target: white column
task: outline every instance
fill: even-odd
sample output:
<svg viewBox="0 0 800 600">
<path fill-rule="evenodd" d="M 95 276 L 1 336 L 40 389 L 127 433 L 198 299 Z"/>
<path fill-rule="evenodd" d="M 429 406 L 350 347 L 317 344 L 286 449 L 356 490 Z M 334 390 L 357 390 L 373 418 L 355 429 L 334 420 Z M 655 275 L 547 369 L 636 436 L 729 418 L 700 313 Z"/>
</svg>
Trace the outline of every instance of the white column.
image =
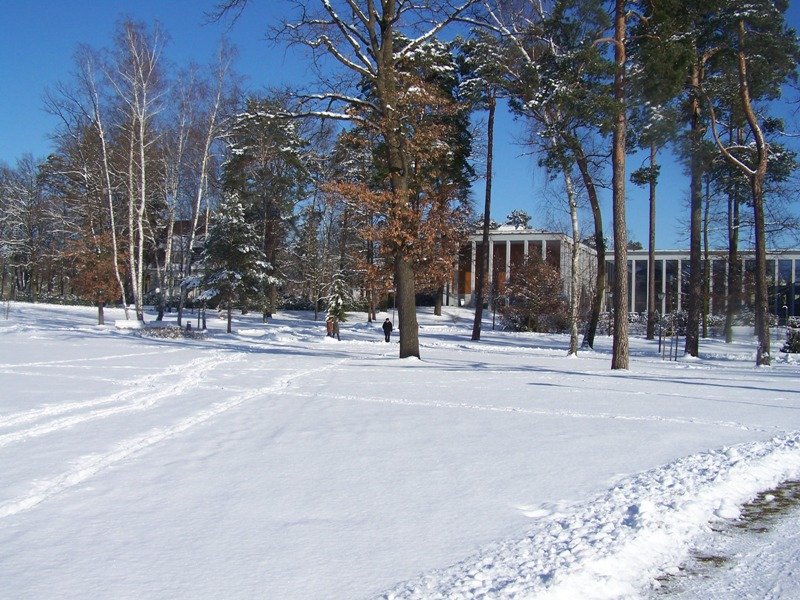
<svg viewBox="0 0 800 600">
<path fill-rule="evenodd" d="M 493 263 L 494 247 L 494 243 L 490 238 L 488 249 L 489 249 L 488 260 L 488 278 L 487 278 L 490 289 L 493 282 Z"/>
<path fill-rule="evenodd" d="M 630 301 L 629 312 L 635 311 L 636 303 L 636 260 L 631 258 L 631 279 L 629 283 L 631 293 L 630 297 Z M 626 268 L 627 271 L 627 265 Z"/>
<path fill-rule="evenodd" d="M 511 249 L 511 241 L 507 239 L 506 244 L 505 270 L 505 276 L 506 284 L 510 279 L 510 267 L 511 263 L 510 259 Z"/>
<path fill-rule="evenodd" d="M 677 267 L 676 282 L 677 305 L 676 310 L 680 312 L 682 308 L 682 269 L 683 261 L 682 259 L 678 259 Z"/>
<path fill-rule="evenodd" d="M 730 295 L 728 281 L 729 283 L 729 276 L 730 262 L 726 256 L 725 263 L 725 274 L 724 289 L 726 301 L 726 311 L 727 309 L 727 303 L 730 302 Z"/>
<path fill-rule="evenodd" d="M 740 255 L 741 272 L 740 275 L 740 306 L 736 307 L 736 311 L 740 310 L 742 304 L 746 304 L 749 299 L 745 297 L 745 280 L 746 266 L 747 258 Z M 744 303 L 741 301 L 744 300 Z"/>
<path fill-rule="evenodd" d="M 528 260 L 527 259 L 529 254 L 529 242 L 526 238 L 524 241 L 524 259 Z"/>
<path fill-rule="evenodd" d="M 667 293 L 666 259 L 661 259 L 662 271 L 662 279 L 661 288 L 662 296 L 660 308 L 660 313 L 662 318 L 666 311 Z"/>
<path fill-rule="evenodd" d="M 708 271 L 705 275 L 708 282 L 708 314 L 713 314 L 713 272 L 714 260 L 710 255 L 708 261 L 703 260 L 705 266 L 707 261 Z M 704 306 L 701 310 L 705 310 Z"/>
</svg>

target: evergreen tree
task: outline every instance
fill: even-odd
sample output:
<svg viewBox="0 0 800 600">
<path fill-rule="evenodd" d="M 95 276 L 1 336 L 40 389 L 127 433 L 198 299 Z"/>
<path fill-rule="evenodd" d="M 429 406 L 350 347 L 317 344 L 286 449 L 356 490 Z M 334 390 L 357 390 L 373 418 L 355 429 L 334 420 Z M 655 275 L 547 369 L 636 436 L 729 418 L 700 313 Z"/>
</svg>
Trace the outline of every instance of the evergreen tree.
<svg viewBox="0 0 800 600">
<path fill-rule="evenodd" d="M 485 280 L 489 262 L 489 232 L 491 228 L 491 210 L 493 175 L 494 124 L 498 96 L 506 95 L 506 91 L 513 83 L 513 79 L 509 81 L 508 72 L 505 67 L 506 55 L 502 48 L 500 38 L 486 31 L 475 30 L 473 37 L 460 45 L 461 55 L 461 69 L 464 80 L 461 85 L 461 94 L 476 106 L 487 109 L 487 140 L 484 209 L 480 227 L 482 234 L 481 256 L 477 258 L 474 297 L 475 311 L 471 340 L 480 341 Z"/>
<path fill-rule="evenodd" d="M 277 286 L 281 280 L 279 266 L 295 205 L 305 196 L 309 173 L 304 165 L 303 154 L 307 144 L 300 132 L 300 121 L 277 117 L 287 109 L 279 100 L 249 98 L 244 111 L 233 119 L 226 137 L 229 144 L 228 159 L 223 167 L 223 184 L 226 191 L 237 195 L 243 206 L 245 220 L 256 228 L 259 238 L 259 246 L 270 266 L 263 296 L 262 312 L 265 320 L 277 309 Z"/>
<path fill-rule="evenodd" d="M 718 135 L 713 101 L 709 100 L 712 130 L 717 145 L 725 158 L 745 175 L 750 187 L 755 238 L 755 301 L 754 305 L 756 332 L 759 341 L 756 361 L 757 365 L 769 365 L 771 360 L 769 329 L 766 260 L 765 192 L 770 156 L 764 117 L 758 111 L 757 102 L 779 97 L 782 85 L 790 80 L 796 80 L 800 48 L 795 31 L 787 26 L 785 14 L 789 3 L 766 0 L 745 1 L 741 0 L 724 0 L 722 10 L 714 16 L 714 31 L 720 38 L 720 50 L 711 66 L 713 74 L 725 76 L 732 70 L 736 77 L 737 107 L 752 138 L 752 144 L 743 155 L 737 149 L 728 147 Z"/>
<path fill-rule="evenodd" d="M 230 194 L 225 199 L 213 217 L 205 243 L 203 252 L 206 274 L 203 279 L 203 284 L 206 289 L 201 299 L 216 299 L 227 311 L 227 332 L 231 333 L 231 312 L 234 305 L 244 308 L 252 301 L 263 301 L 264 283 L 268 281 L 273 267 L 267 260 L 261 246 L 261 236 L 254 224 L 248 222 L 245 217 L 245 209 L 237 194 Z"/>
<path fill-rule="evenodd" d="M 514 209 L 506 218 L 506 225 L 512 226 L 516 229 L 528 229 L 530 225 L 531 217 L 526 211 L 519 209 Z"/>
<path fill-rule="evenodd" d="M 344 273 L 340 271 L 335 273 L 329 288 L 329 294 L 327 300 L 328 309 L 327 310 L 327 318 L 332 319 L 337 323 L 346 321 L 346 307 L 350 300 L 350 296 L 346 277 Z"/>
</svg>

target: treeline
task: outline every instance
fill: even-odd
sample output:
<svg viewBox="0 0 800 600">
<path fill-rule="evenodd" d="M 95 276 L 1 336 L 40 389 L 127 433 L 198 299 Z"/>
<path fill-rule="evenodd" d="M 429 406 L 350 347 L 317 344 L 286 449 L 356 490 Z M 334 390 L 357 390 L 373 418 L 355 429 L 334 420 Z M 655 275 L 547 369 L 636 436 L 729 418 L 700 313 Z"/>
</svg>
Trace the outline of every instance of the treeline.
<svg viewBox="0 0 800 600">
<path fill-rule="evenodd" d="M 704 281 L 703 238 L 712 223 L 722 221 L 731 266 L 738 264 L 743 227 L 751 227 L 756 255 L 755 309 L 759 364 L 769 364 L 765 240 L 772 231 L 795 225 L 786 205 L 786 186 L 796 168 L 796 155 L 782 144 L 783 124 L 772 113 L 786 86 L 794 82 L 800 53 L 795 32 L 786 25 L 786 2 L 763 0 L 614 0 L 462 0 L 371 2 L 310 0 L 295 4 L 298 13 L 271 28 L 277 41 L 309 48 L 320 74 L 317 89 L 307 94 L 292 92 L 249 98 L 237 91 L 230 50 L 223 47 L 213 68 L 176 71 L 165 66 L 162 32 L 138 23 L 124 22 L 108 52 L 78 51 L 74 79 L 50 92 L 47 106 L 62 119 L 52 155 L 42 162 L 27 158 L 2 171 L 2 289 L 29 296 L 74 293 L 93 302 L 130 298 L 140 318 L 147 276 L 155 277 L 159 290 L 180 290 L 177 304 L 182 307 L 189 292 L 231 307 L 260 308 L 266 317 L 275 309 L 279 293 L 293 294 L 316 310 L 336 280 L 361 291 L 370 317 L 379 298 L 393 290 L 399 314 L 400 356 L 419 356 L 415 298 L 422 289 L 440 297 L 466 233 L 475 223 L 467 193 L 477 173 L 470 114 L 486 111 L 486 191 L 481 223 L 488 236 L 494 115 L 498 101 L 509 102 L 542 165 L 560 184 L 573 238 L 582 239 L 579 208 L 588 204 L 592 244 L 598 252 L 594 299 L 588 315 L 578 314 L 577 269 L 573 267 L 570 352 L 578 352 L 578 320 L 586 318 L 583 344 L 592 346 L 606 289 L 606 238 L 612 239 L 615 265 L 627 264 L 626 184 L 629 179 L 650 189 L 652 252 L 660 154 L 667 147 L 683 161 L 689 174 L 690 269 L 686 353 L 697 356 Z M 613 278 L 614 348 L 611 368 L 628 368 L 626 277 Z M 480 311 L 488 256 L 477 258 L 477 307 L 473 339 L 480 339 Z M 247 18 L 247 0 L 221 2 L 219 17 Z M 613 205 L 610 232 L 601 219 L 600 190 L 611 187 Z M 646 151 L 650 163 L 630 176 L 625 158 L 634 151 Z M 655 322 L 655 269 L 650 261 L 649 336 Z M 740 289 L 739 268 L 729 268 L 728 290 Z M 730 299 L 729 315 L 739 307 Z"/>
</svg>

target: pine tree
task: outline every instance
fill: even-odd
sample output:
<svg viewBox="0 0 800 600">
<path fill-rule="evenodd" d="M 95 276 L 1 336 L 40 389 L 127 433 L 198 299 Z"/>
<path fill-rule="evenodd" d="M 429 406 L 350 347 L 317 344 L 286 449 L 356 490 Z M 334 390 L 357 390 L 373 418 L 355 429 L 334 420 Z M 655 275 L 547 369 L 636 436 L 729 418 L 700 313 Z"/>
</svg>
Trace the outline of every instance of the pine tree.
<svg viewBox="0 0 800 600">
<path fill-rule="evenodd" d="M 235 193 L 242 204 L 246 221 L 255 227 L 259 237 L 259 246 L 270 266 L 264 282 L 265 287 L 262 308 L 265 321 L 276 309 L 277 301 L 277 287 L 283 274 L 278 269 L 295 206 L 304 198 L 308 181 L 308 172 L 304 163 L 304 153 L 307 143 L 300 132 L 300 122 L 277 116 L 287 109 L 278 99 L 265 99 L 249 98 L 243 111 L 233 118 L 226 137 L 229 144 L 228 158 L 223 167 L 223 187 L 229 193 Z"/>
<path fill-rule="evenodd" d="M 475 313 L 471 338 L 474 342 L 480 340 L 482 319 L 484 286 L 489 262 L 489 232 L 491 228 L 491 211 L 493 176 L 494 126 L 498 95 L 507 95 L 507 90 L 514 83 L 508 79 L 508 72 L 505 66 L 506 54 L 498 37 L 486 31 L 474 30 L 472 38 L 460 45 L 463 80 L 460 93 L 477 107 L 484 107 L 487 111 L 487 139 L 485 189 L 483 217 L 478 225 L 482 232 L 481 255 L 476 261 L 476 274 L 474 296 Z"/>
<path fill-rule="evenodd" d="M 750 186 L 755 238 L 755 325 L 759 343 L 756 360 L 756 365 L 769 365 L 771 361 L 770 346 L 766 262 L 765 192 L 770 156 L 764 117 L 757 112 L 757 101 L 779 98 L 782 85 L 790 80 L 796 80 L 800 48 L 795 31 L 787 26 L 785 13 L 788 7 L 786 2 L 725 0 L 721 11 L 715 15 L 715 31 L 720 37 L 719 67 L 712 62 L 715 74 L 728 74 L 732 63 L 737 82 L 738 108 L 752 137 L 752 145 L 744 155 L 724 144 L 717 132 L 713 101 L 709 102 L 712 130 L 717 145 L 725 158 L 747 178 Z"/>
<path fill-rule="evenodd" d="M 261 237 L 253 224 L 246 222 L 244 206 L 236 194 L 230 194 L 225 199 L 212 220 L 204 247 L 203 256 L 206 272 L 202 282 L 206 290 L 200 299 L 215 299 L 227 309 L 227 332 L 231 333 L 231 312 L 234 305 L 244 308 L 252 301 L 263 301 L 264 284 L 269 278 L 268 273 L 273 270 L 261 247 Z"/>
<path fill-rule="evenodd" d="M 514 209 L 506 218 L 506 225 L 512 226 L 516 229 L 528 229 L 530 225 L 531 217 L 526 211 L 519 209 Z"/>
</svg>

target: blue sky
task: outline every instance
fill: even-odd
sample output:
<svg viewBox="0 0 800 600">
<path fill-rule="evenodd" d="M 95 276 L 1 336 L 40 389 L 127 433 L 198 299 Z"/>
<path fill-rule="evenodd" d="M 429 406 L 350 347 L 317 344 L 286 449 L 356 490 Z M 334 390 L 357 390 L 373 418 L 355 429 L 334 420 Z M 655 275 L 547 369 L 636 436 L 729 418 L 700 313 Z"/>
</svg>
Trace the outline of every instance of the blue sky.
<svg viewBox="0 0 800 600">
<path fill-rule="evenodd" d="M 285 4 L 280 0 L 252 0 L 242 16 L 228 32 L 226 23 L 208 23 L 203 11 L 213 9 L 216 0 L 21 0 L 3 3 L 4 33 L 0 38 L 0 160 L 12 165 L 25 152 L 41 158 L 50 151 L 49 133 L 56 127 L 56 120 L 44 111 L 42 97 L 46 88 L 69 78 L 74 50 L 81 42 L 97 48 L 110 47 L 115 24 L 126 15 L 146 22 L 159 21 L 171 38 L 166 54 L 174 64 L 183 65 L 191 61 L 203 64 L 211 61 L 221 35 L 225 33 L 240 51 L 236 69 L 246 77 L 245 86 L 256 91 L 272 85 L 289 85 L 306 77 L 303 56 L 268 43 L 265 36 L 267 25 L 277 21 Z M 516 207 L 533 215 L 533 227 L 546 227 L 542 197 L 553 193 L 545 191 L 546 179 L 524 148 L 515 142 L 523 135 L 522 125 L 504 111 L 498 114 L 496 129 L 495 179 L 492 216 L 500 222 Z M 687 232 L 678 219 L 687 198 L 688 183 L 679 166 L 668 164 L 663 167 L 659 190 L 657 246 L 662 249 L 686 246 Z M 628 227 L 632 238 L 647 244 L 647 192 L 628 183 Z M 475 206 L 482 209 L 484 182 L 478 181 L 474 192 Z M 610 196 L 604 194 L 605 228 L 610 231 Z M 630 157 L 629 171 L 641 166 L 641 158 Z M 797 27 L 798 8 L 793 5 L 789 13 Z M 590 222 L 584 224 L 585 234 L 590 234 Z"/>
</svg>

